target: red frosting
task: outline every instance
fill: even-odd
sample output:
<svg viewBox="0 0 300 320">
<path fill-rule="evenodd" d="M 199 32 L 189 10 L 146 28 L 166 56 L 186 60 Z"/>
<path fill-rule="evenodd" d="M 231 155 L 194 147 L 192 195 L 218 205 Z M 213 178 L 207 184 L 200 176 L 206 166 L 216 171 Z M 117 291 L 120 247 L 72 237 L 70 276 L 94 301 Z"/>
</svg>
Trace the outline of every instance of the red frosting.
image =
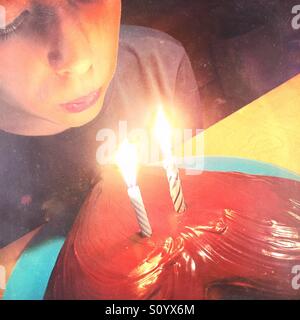
<svg viewBox="0 0 300 320">
<path fill-rule="evenodd" d="M 188 209 L 184 214 L 176 214 L 173 209 L 165 174 L 162 169 L 142 169 L 139 176 L 139 184 L 153 231 L 152 238 L 142 238 L 138 233 L 139 227 L 128 197 L 126 186 L 119 172 L 110 168 L 104 171 L 102 182 L 97 185 L 85 203 L 66 241 L 50 280 L 46 298 L 51 299 L 194 299 L 255 298 L 300 298 L 300 290 L 293 289 L 292 284 L 293 277 L 292 268 L 300 263 L 300 183 L 291 180 L 271 177 L 253 176 L 236 173 L 207 172 L 194 176 L 186 176 L 184 171 L 181 172 L 184 193 Z"/>
</svg>

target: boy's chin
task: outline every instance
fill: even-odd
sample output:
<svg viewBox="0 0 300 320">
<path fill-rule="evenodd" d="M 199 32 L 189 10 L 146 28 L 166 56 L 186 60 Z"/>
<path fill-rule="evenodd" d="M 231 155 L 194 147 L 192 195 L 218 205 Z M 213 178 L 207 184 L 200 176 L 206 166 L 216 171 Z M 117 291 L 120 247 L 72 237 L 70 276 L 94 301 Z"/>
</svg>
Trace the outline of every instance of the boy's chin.
<svg viewBox="0 0 300 320">
<path fill-rule="evenodd" d="M 90 109 L 80 113 L 72 115 L 68 117 L 64 120 L 67 120 L 62 123 L 70 128 L 74 128 L 83 126 L 94 120 L 98 115 L 100 112 L 102 108 L 102 105 L 98 103 L 97 105 Z"/>
</svg>

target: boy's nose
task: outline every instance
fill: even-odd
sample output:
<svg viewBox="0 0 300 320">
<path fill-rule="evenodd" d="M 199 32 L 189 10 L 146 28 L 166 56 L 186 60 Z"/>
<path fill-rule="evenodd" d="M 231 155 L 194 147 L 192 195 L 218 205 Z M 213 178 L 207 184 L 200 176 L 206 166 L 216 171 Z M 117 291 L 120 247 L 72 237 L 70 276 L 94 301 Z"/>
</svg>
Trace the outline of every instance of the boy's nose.
<svg viewBox="0 0 300 320">
<path fill-rule="evenodd" d="M 82 28 L 81 25 L 69 17 L 64 16 L 61 19 L 60 27 L 56 36 L 56 39 L 48 53 L 48 60 L 50 65 L 58 75 L 63 76 L 69 75 L 70 76 L 82 75 L 88 72 L 92 65 L 92 57 L 89 43 L 87 37 L 87 35 Z"/>
</svg>

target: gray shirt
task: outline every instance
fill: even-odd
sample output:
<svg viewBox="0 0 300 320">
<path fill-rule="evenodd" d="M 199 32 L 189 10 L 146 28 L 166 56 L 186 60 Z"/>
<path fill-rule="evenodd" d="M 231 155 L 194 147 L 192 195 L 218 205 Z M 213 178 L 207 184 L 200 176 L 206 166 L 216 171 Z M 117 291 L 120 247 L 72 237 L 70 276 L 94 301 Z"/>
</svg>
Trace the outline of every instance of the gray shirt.
<svg viewBox="0 0 300 320">
<path fill-rule="evenodd" d="M 162 104 L 170 116 L 179 127 L 190 128 L 202 128 L 202 121 L 199 94 L 197 85 L 190 61 L 185 50 L 180 43 L 164 33 L 149 28 L 130 26 L 123 26 L 121 30 L 120 45 L 117 70 L 111 86 L 103 113 L 108 119 L 107 124 L 111 123 L 113 118 L 115 120 L 123 119 L 128 121 L 130 126 L 135 127 L 136 125 L 143 126 L 151 117 L 157 105 Z"/>
</svg>

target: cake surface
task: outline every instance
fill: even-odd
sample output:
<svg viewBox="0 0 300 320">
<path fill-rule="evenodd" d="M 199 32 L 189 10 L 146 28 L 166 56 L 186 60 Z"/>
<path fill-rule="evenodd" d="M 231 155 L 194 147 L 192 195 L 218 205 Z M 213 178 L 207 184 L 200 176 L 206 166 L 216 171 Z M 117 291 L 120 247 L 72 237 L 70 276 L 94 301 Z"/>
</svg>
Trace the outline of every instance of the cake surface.
<svg viewBox="0 0 300 320">
<path fill-rule="evenodd" d="M 139 185 L 153 231 L 152 238 L 143 238 L 139 233 L 139 227 L 128 197 L 126 186 L 119 172 L 111 167 L 103 171 L 103 179 L 94 189 L 83 206 L 61 252 L 51 278 L 46 295 L 47 299 L 175 299 L 285 298 L 300 298 L 300 292 L 293 289 L 291 283 L 294 276 L 291 269 L 296 265 L 300 265 L 300 183 L 292 180 L 235 173 L 205 172 L 199 175 L 188 176 L 181 170 L 181 177 L 187 210 L 184 214 L 175 214 L 173 207 L 164 170 L 159 168 L 143 168 L 139 175 Z"/>
</svg>

